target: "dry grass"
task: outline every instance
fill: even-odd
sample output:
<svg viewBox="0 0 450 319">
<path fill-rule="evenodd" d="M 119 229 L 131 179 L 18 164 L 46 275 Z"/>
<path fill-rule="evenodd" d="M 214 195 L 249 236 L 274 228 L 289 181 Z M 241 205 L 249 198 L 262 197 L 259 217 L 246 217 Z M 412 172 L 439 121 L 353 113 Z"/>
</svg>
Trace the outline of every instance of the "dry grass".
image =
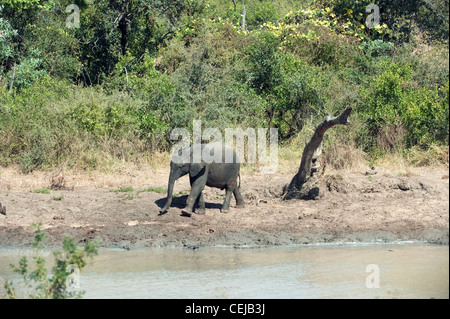
<svg viewBox="0 0 450 319">
<path fill-rule="evenodd" d="M 413 148 L 408 152 L 406 156 L 403 156 L 398 153 L 389 153 L 377 160 L 377 164 L 380 168 L 380 173 L 385 174 L 392 174 L 404 176 L 417 176 L 422 175 L 424 171 L 432 168 L 445 170 L 449 169 L 449 146 L 437 146 L 433 145 L 427 150 L 421 150 L 418 148 Z"/>
<path fill-rule="evenodd" d="M 137 163 L 117 161 L 106 170 L 69 170 L 62 170 L 58 168 L 37 171 L 27 174 L 21 173 L 20 167 L 11 166 L 7 168 L 0 167 L 0 191 L 32 191 L 36 189 L 51 189 L 56 182 L 68 189 L 95 189 L 99 188 L 114 189 L 131 185 L 136 188 L 155 187 L 166 187 L 169 171 L 170 157 L 168 153 L 155 153 L 154 155 Z M 449 147 L 435 146 L 426 151 L 414 149 L 406 156 L 390 153 L 376 160 L 375 164 L 379 169 L 378 174 L 382 175 L 403 176 L 418 176 L 429 170 L 437 169 L 442 170 L 448 170 Z M 326 174 L 355 175 L 365 174 L 366 170 L 370 169 L 372 163 L 364 152 L 350 145 L 335 143 L 337 144 L 327 144 L 320 159 L 322 165 L 326 164 Z M 305 142 L 300 142 L 300 138 L 296 138 L 289 143 L 279 147 L 279 154 L 278 173 L 285 175 L 289 179 L 298 171 Z M 243 164 L 241 170 L 243 176 L 260 175 L 260 168 L 263 164 Z"/>
<path fill-rule="evenodd" d="M 165 170 L 152 167 L 144 167 L 142 166 L 138 168 L 134 167 L 118 172 L 107 173 L 98 171 L 84 172 L 64 172 L 64 180 L 66 189 L 72 189 L 76 190 L 87 189 L 113 189 L 131 185 L 138 187 L 146 187 L 150 185 L 155 185 L 161 183 L 161 186 L 168 184 L 166 180 L 168 175 Z M 35 189 L 51 189 L 51 180 L 52 172 L 36 171 L 29 174 L 23 174 L 16 168 L 1 168 L 0 191 L 8 190 L 15 191 L 31 191 Z"/>
<path fill-rule="evenodd" d="M 43 170 L 37 170 L 27 174 L 23 174 L 19 166 L 0 167 L 0 191 L 8 190 L 19 191 L 31 191 L 35 189 L 51 189 L 56 184 L 64 185 L 64 189 L 77 189 L 104 188 L 108 189 L 117 188 L 129 185 L 133 185 L 137 187 L 160 184 L 166 186 L 170 158 L 168 153 L 155 153 L 154 155 L 138 163 L 117 161 L 109 165 L 108 169 L 96 170 L 50 168 Z"/>
<path fill-rule="evenodd" d="M 448 168 L 449 164 L 449 146 L 444 146 L 432 145 L 426 150 L 422 150 L 418 147 L 413 147 L 407 154 L 407 158 L 408 162 L 415 166 L 419 167 L 426 166 L 444 166 Z"/>
</svg>

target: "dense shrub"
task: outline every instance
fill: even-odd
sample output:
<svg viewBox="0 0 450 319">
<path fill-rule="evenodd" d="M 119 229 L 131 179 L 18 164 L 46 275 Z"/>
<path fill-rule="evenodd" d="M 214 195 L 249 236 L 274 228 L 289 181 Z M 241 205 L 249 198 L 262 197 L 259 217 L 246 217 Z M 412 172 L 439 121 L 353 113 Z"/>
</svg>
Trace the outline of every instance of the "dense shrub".
<svg viewBox="0 0 450 319">
<path fill-rule="evenodd" d="M 60 163 L 79 166 L 86 168 L 96 168 L 100 163 L 104 163 L 102 158 L 133 158 L 134 154 L 145 151 L 140 145 L 136 113 L 142 102 L 119 92 L 107 95 L 100 90 L 92 89 L 85 89 L 46 78 L 49 80 L 32 86 L 13 97 L 6 90 L 2 91 L 0 97 L 3 107 L 0 112 L 0 124 L 1 128 L 0 141 L 0 163 L 7 164 L 17 163 L 25 173 L 41 167 L 51 167 Z M 98 153 L 92 158 L 92 153 Z"/>
<path fill-rule="evenodd" d="M 397 147 L 403 142 L 407 148 L 417 145 L 425 147 L 435 141 L 448 144 L 448 85 L 440 89 L 441 97 L 438 88 L 432 90 L 425 88 L 416 88 L 411 81 L 411 68 L 407 65 L 399 65 L 394 63 L 386 62 L 380 66 L 381 73 L 362 93 L 364 99 L 360 107 L 360 111 L 367 123 L 367 131 L 363 133 L 366 140 L 364 144 L 368 150 L 378 147 L 387 150 Z M 404 128 L 403 137 L 400 132 Z M 379 140 L 384 134 L 385 138 Z"/>
<path fill-rule="evenodd" d="M 374 157 L 392 151 L 412 159 L 419 150 L 436 155 L 436 147 L 448 145 L 448 64 L 448 21 L 440 14 L 448 11 L 448 1 L 379 1 L 381 20 L 377 27 L 368 28 L 366 24 L 368 0 L 356 1 L 341 0 L 308 2 L 259 0 L 245 0 L 246 26 L 242 27 L 244 2 L 211 0 L 101 1 L 91 3 L 81 0 L 74 1 L 80 8 L 80 28 L 70 29 L 65 26 L 65 7 L 70 1 L 5 1 L 0 12 L 0 165 L 19 165 L 24 173 L 37 169 L 62 165 L 86 169 L 106 167 L 115 161 L 140 161 L 157 150 L 167 151 L 173 143 L 169 137 L 173 128 L 192 129 L 194 120 L 201 120 L 203 127 L 213 127 L 222 130 L 229 127 L 277 127 L 281 143 L 305 136 L 328 113 L 335 115 L 348 105 L 354 107 L 351 127 L 346 127 L 347 135 L 336 129 L 336 139 L 329 138 L 326 145 L 339 157 L 348 158 L 352 152 L 339 156 L 331 144 L 346 145 L 352 150 L 361 149 Z M 345 161 L 332 161 L 329 155 L 328 160 L 335 167 L 345 167 Z"/>
</svg>

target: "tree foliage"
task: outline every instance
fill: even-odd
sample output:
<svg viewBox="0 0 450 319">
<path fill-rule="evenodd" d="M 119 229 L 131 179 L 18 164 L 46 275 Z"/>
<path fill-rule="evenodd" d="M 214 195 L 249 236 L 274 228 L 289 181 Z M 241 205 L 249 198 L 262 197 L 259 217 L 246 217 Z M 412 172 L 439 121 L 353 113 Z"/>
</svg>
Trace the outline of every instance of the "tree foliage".
<svg viewBox="0 0 450 319">
<path fill-rule="evenodd" d="M 192 128 L 193 119 L 201 119 L 204 125 L 221 129 L 228 127 L 278 127 L 282 141 L 289 140 L 330 113 L 352 106 L 361 125 L 354 134 L 356 145 L 370 154 L 417 146 L 423 148 L 436 144 L 448 145 L 448 60 L 448 0 L 379 1 L 380 23 L 372 27 L 366 25 L 368 0 L 341 0 L 308 2 L 260 0 L 232 1 L 204 0 L 126 0 L 74 1 L 80 8 L 80 28 L 68 28 L 66 24 L 68 0 L 52 1 L 10 0 L 2 2 L 0 15 L 0 165 L 19 164 L 24 172 L 59 163 L 84 167 L 99 167 L 115 158 L 137 159 L 142 151 L 168 150 L 170 131 L 176 127 Z M 94 146 L 102 152 L 87 152 L 87 145 Z"/>
</svg>

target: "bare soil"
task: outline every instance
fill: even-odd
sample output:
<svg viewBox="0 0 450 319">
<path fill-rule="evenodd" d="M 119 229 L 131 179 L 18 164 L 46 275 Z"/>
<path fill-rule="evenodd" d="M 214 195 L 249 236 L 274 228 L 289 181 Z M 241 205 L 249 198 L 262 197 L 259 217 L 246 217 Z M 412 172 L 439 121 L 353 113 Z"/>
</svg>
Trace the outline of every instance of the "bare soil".
<svg viewBox="0 0 450 319">
<path fill-rule="evenodd" d="M 45 173 L 23 175 L 9 171 L 0 171 L 0 203 L 6 210 L 6 215 L 0 214 L 0 246 L 26 246 L 32 242 L 34 229 L 31 224 L 41 222 L 51 245 L 59 245 L 63 237 L 70 236 L 81 242 L 94 239 L 100 240 L 103 247 L 150 247 L 181 246 L 192 248 L 211 246 L 255 247 L 277 245 L 323 243 L 421 241 L 448 245 L 449 231 L 449 189 L 448 168 L 419 169 L 412 173 L 387 172 L 382 170 L 376 175 L 366 176 L 364 171 L 326 173 L 321 179 L 319 200 L 281 200 L 282 187 L 289 183 L 294 174 L 280 173 L 268 176 L 249 172 L 243 172 L 241 188 L 247 207 L 239 209 L 231 206 L 229 214 L 219 213 L 225 192 L 209 188 L 205 188 L 206 215 L 194 215 L 189 218 L 180 215 L 190 188 L 187 176 L 177 182 L 175 191 L 178 195 L 167 213 L 160 216 L 159 209 L 164 205 L 166 194 L 157 188 L 167 188 L 168 170 L 124 172 L 120 174 L 102 176 L 94 174 L 69 175 L 56 177 Z M 49 188 L 52 184 L 55 189 L 46 194 L 33 192 L 39 188 Z M 132 187 L 133 191 L 116 191 L 119 186 Z"/>
</svg>

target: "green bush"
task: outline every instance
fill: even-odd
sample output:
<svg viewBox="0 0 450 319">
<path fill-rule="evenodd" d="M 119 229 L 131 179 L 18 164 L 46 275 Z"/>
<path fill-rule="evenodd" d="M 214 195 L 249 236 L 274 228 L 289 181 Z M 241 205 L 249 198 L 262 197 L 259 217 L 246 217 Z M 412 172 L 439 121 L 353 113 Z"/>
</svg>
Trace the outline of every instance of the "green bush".
<svg viewBox="0 0 450 319">
<path fill-rule="evenodd" d="M 393 60 L 397 63 L 410 65 L 412 70 L 412 79 L 420 87 L 424 87 L 432 90 L 436 87 L 444 87 L 449 80 L 449 49 L 448 44 L 440 43 L 428 44 L 424 38 L 425 35 L 419 33 L 413 42 L 397 47 L 398 51 Z"/>
<path fill-rule="evenodd" d="M 363 42 L 360 47 L 368 57 L 373 58 L 371 57 L 376 57 L 391 54 L 394 48 L 394 44 L 391 42 L 386 42 L 382 40 L 378 39 L 374 40 L 368 40 Z"/>
<path fill-rule="evenodd" d="M 50 273 L 46 265 L 46 261 L 41 253 L 45 247 L 47 236 L 41 229 L 42 224 L 32 225 L 36 228 L 33 245 L 34 251 L 31 265 L 26 257 L 22 257 L 17 265 L 11 265 L 15 272 L 20 275 L 26 289 L 20 289 L 20 291 L 25 290 L 26 294 L 19 292 L 12 281 L 5 281 L 3 287 L 3 292 L 0 296 L 12 299 L 22 298 L 45 299 L 76 299 L 80 298 L 84 295 L 84 291 L 77 292 L 70 289 L 69 281 L 73 268 L 76 267 L 80 272 L 87 264 L 87 260 L 92 258 L 98 254 L 98 243 L 91 241 L 85 242 L 84 247 L 80 247 L 70 238 L 63 238 L 62 251 L 56 251 L 53 253 L 54 259 L 53 266 Z"/>
<path fill-rule="evenodd" d="M 19 155 L 20 161 L 20 166 L 24 174 L 28 173 L 40 167 L 44 164 L 49 163 L 49 155 L 52 149 L 51 140 L 49 133 L 44 129 L 40 128 L 36 128 L 26 132 L 25 137 L 26 149 Z"/>
<path fill-rule="evenodd" d="M 407 139 L 407 146 L 410 147 L 417 145 L 425 149 L 437 142 L 448 145 L 449 124 L 448 83 L 445 88 L 431 90 L 424 88 L 409 90 L 405 95 L 405 102 L 406 106 L 404 112 L 406 113 L 402 117 L 404 123 L 408 130 Z M 442 98 L 438 95 L 440 90 L 444 95 Z"/>
<path fill-rule="evenodd" d="M 367 150 L 374 150 L 374 148 L 381 148 L 391 150 L 396 147 L 398 143 L 404 143 L 407 148 L 417 145 L 424 147 L 434 142 L 448 143 L 448 83 L 446 88 L 430 90 L 426 88 L 417 89 L 411 81 L 411 68 L 407 65 L 400 65 L 389 62 L 385 62 L 381 64 L 381 73 L 368 87 L 363 89 L 362 95 L 364 99 L 359 109 L 367 124 L 367 130 L 361 134 L 366 137 L 363 143 Z M 383 135 L 388 138 L 383 140 L 389 145 L 381 145 L 380 139 Z M 404 127 L 404 136 L 397 130 Z M 396 143 L 388 142 L 394 139 Z"/>
<path fill-rule="evenodd" d="M 268 0 L 259 1 L 251 2 L 246 6 L 247 15 L 246 16 L 246 24 L 249 29 L 256 29 L 265 23 L 270 22 L 274 22 L 281 18 L 279 14 L 277 9 L 277 5 L 274 1 Z"/>
<path fill-rule="evenodd" d="M 40 51 L 34 51 L 32 56 L 25 59 L 18 65 L 15 66 L 8 74 L 8 83 L 12 83 L 13 88 L 20 91 L 24 88 L 28 87 L 37 82 L 48 73 L 42 68 L 42 59 L 34 56 L 40 56 Z"/>
<path fill-rule="evenodd" d="M 279 41 L 276 36 L 269 32 L 263 32 L 259 33 L 256 33 L 255 39 L 252 44 L 248 46 L 245 52 L 248 58 L 249 64 L 249 74 L 247 75 L 251 82 L 251 84 L 258 94 L 268 94 L 280 83 L 282 74 L 281 73 L 281 66 L 279 46 Z"/>
<path fill-rule="evenodd" d="M 0 36 L 0 65 L 4 65 L 7 61 L 7 59 L 12 57 L 14 51 L 12 45 L 13 40 L 17 35 L 17 30 L 13 29 L 8 21 L 2 17 L 0 17 L 0 32 L 2 36 Z M 3 10 L 3 6 L 0 6 L 0 14 Z"/>
<path fill-rule="evenodd" d="M 142 103 L 139 99 L 132 99 L 126 94 L 118 92 L 107 95 L 101 90 L 92 88 L 88 89 L 66 84 L 64 82 L 48 80 L 37 83 L 15 95 L 10 95 L 7 90 L 0 91 L 0 97 L 3 107 L 0 113 L 0 162 L 5 165 L 16 164 L 20 166 L 23 172 L 27 173 L 39 168 L 58 166 L 64 163 L 70 166 L 74 165 L 83 168 L 94 168 L 101 163 L 106 163 L 115 158 L 140 158 L 136 154 L 143 151 L 140 144 L 137 119 L 135 114 Z"/>
<path fill-rule="evenodd" d="M 168 113 L 164 113 L 168 97 L 172 95 L 174 91 L 174 87 L 169 78 L 155 69 L 155 64 L 154 60 L 147 52 L 143 55 L 141 60 L 135 58 L 128 53 L 122 57 L 120 61 L 116 64 L 114 74 L 111 80 L 106 83 L 107 92 L 112 92 L 118 90 L 128 93 L 131 97 L 145 101 L 132 110 L 128 110 L 135 123 L 137 132 L 151 150 L 166 146 L 165 137 L 169 128 L 166 121 L 162 118 Z M 122 123 L 118 121 L 119 115 L 118 109 L 109 109 L 109 115 L 116 126 Z"/>
<path fill-rule="evenodd" d="M 426 149 L 432 145 L 448 144 L 448 80 L 448 25 L 439 13 L 448 11 L 448 2 L 439 0 L 425 1 L 380 1 L 381 21 L 378 27 L 368 28 L 366 24 L 368 0 L 358 1 L 341 0 L 308 2 L 259 0 L 245 0 L 247 30 L 242 30 L 241 24 L 244 1 L 199 0 L 117 1 L 102 0 L 86 5 L 87 1 L 76 1 L 82 7 L 80 29 L 67 29 L 64 21 L 66 1 L 30 1 L 10 1 L 3 6 L 0 27 L 0 165 L 19 165 L 23 172 L 60 166 L 90 169 L 112 167 L 116 161 L 140 161 L 157 150 L 167 151 L 172 143 L 169 138 L 172 128 L 192 129 L 193 120 L 201 120 L 203 126 L 223 130 L 228 127 L 277 127 L 281 143 L 302 135 L 328 113 L 336 114 L 349 105 L 354 108 L 352 116 L 358 124 L 350 126 L 349 145 L 361 148 L 373 155 L 409 149 Z"/>
<path fill-rule="evenodd" d="M 245 76 L 256 93 L 266 100 L 264 104 L 269 127 L 278 127 L 281 139 L 289 139 L 302 130 L 305 121 L 311 117 L 320 114 L 319 108 L 322 103 L 319 93 L 315 86 L 320 85 L 320 76 L 315 73 L 317 69 L 308 65 L 301 59 L 297 59 L 290 53 L 280 51 L 280 43 L 274 35 L 268 32 L 260 32 L 256 37 L 253 43 L 249 45 L 246 51 L 249 61 Z"/>
</svg>

